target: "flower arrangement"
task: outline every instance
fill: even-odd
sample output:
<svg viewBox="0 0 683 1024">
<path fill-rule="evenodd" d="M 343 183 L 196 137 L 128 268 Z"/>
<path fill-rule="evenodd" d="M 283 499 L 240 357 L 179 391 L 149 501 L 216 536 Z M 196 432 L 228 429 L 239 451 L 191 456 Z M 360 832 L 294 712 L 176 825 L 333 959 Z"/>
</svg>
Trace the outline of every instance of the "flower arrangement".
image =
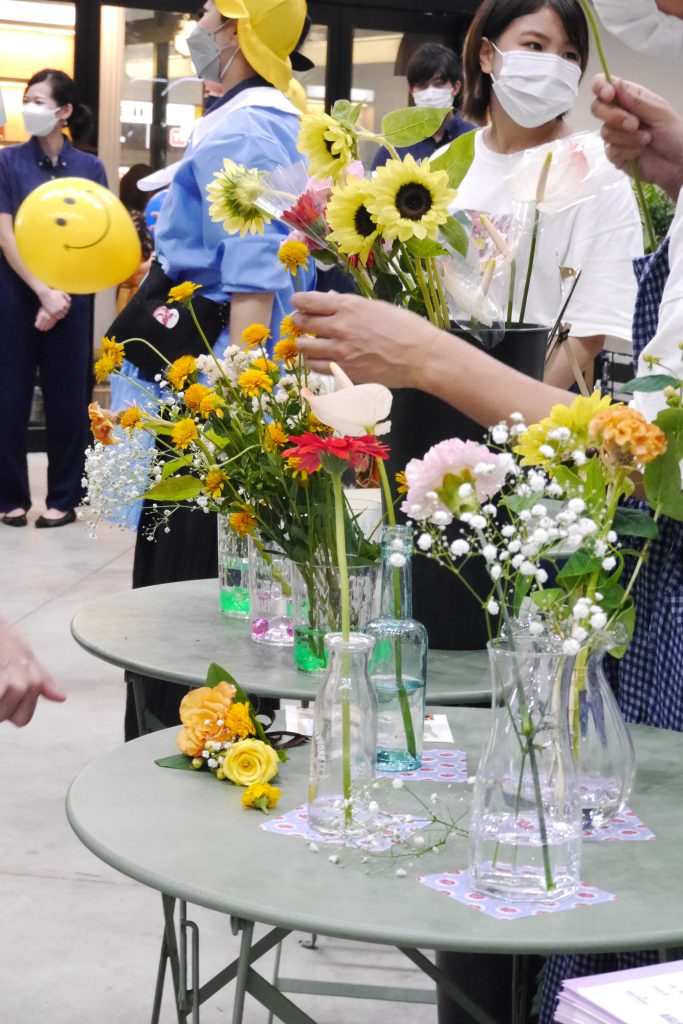
<svg viewBox="0 0 683 1024">
<path fill-rule="evenodd" d="M 285 751 L 276 751 L 255 714 L 245 693 L 229 673 L 215 663 L 208 668 L 206 685 L 189 691 L 180 703 L 181 729 L 176 742 L 182 754 L 160 759 L 156 763 L 162 767 L 198 770 L 207 769 L 220 781 L 226 780 L 235 785 L 245 787 L 242 802 L 243 807 L 253 807 L 266 813 L 276 805 L 281 795 L 280 789 L 270 783 L 287 757 Z"/>
</svg>

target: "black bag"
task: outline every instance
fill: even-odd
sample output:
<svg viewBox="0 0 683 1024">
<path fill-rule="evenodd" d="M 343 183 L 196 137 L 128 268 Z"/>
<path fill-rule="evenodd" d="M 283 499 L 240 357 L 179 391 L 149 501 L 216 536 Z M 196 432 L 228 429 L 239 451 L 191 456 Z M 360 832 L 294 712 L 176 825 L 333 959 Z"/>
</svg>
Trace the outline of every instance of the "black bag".
<svg viewBox="0 0 683 1024">
<path fill-rule="evenodd" d="M 158 262 L 154 261 L 147 276 L 134 296 L 109 327 L 107 336 L 123 343 L 130 339 L 144 339 L 171 362 L 183 355 L 199 356 L 207 351 L 187 306 L 181 302 L 168 303 L 168 293 L 174 282 L 166 275 Z M 197 291 L 193 298 L 193 309 L 208 341 L 212 346 L 229 321 L 230 302 L 220 304 L 201 296 Z M 163 370 L 165 364 L 149 346 L 139 341 L 129 341 L 125 347 L 125 357 L 137 367 L 144 379 L 153 380 L 155 375 Z"/>
</svg>

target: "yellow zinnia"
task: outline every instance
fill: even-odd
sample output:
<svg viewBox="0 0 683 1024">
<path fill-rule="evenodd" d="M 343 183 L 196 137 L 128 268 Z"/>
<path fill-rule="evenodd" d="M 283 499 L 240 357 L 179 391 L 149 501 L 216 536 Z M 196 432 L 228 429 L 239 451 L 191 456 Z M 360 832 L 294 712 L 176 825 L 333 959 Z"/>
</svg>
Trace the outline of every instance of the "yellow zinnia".
<svg viewBox="0 0 683 1024">
<path fill-rule="evenodd" d="M 263 347 L 271 336 L 271 331 L 266 325 L 255 323 L 249 326 L 243 331 L 241 340 L 243 345 L 249 350 L 255 347 Z"/>
<path fill-rule="evenodd" d="M 562 461 L 578 448 L 584 448 L 591 443 L 588 432 L 589 423 L 598 412 L 613 405 L 610 395 L 603 396 L 597 390 L 587 398 L 579 395 L 570 405 L 558 404 L 552 407 L 550 415 L 537 423 L 530 425 L 520 437 L 513 450 L 517 454 L 523 456 L 521 466 L 541 465 L 547 467 Z"/>
<path fill-rule="evenodd" d="M 285 446 L 289 441 L 289 436 L 279 423 L 269 423 L 266 428 L 266 435 L 264 444 L 267 450 L 273 450 Z"/>
<path fill-rule="evenodd" d="M 358 255 L 363 263 L 366 263 L 375 240 L 379 235 L 378 225 L 369 212 L 367 204 L 373 193 L 371 180 L 357 178 L 349 178 L 345 185 L 333 189 L 326 211 L 327 220 L 332 231 L 328 237 L 337 244 L 341 252 L 350 255 Z"/>
<path fill-rule="evenodd" d="M 367 201 L 367 210 L 376 221 L 383 236 L 388 239 L 397 238 L 404 243 L 414 237 L 418 239 L 436 239 L 439 226 L 445 223 L 449 215 L 448 209 L 456 195 L 456 191 L 448 187 L 448 175 L 446 171 L 431 171 L 428 159 L 418 164 L 409 153 L 403 160 L 391 159 L 377 171 L 372 183 L 372 195 Z"/>
<path fill-rule="evenodd" d="M 187 449 L 190 443 L 198 437 L 198 432 L 197 427 L 193 419 L 189 418 L 183 418 L 174 425 L 171 436 L 172 442 L 176 447 L 182 450 Z"/>
<path fill-rule="evenodd" d="M 242 805 L 244 808 L 255 807 L 267 813 L 267 810 L 276 806 L 281 796 L 281 789 L 268 783 L 257 783 L 248 787 L 243 794 L 242 799 Z"/>
<path fill-rule="evenodd" d="M 230 527 L 241 537 L 251 534 L 257 525 L 257 521 L 247 506 L 244 506 L 241 511 L 230 514 L 229 519 Z"/>
<path fill-rule="evenodd" d="M 274 355 L 276 360 L 284 362 L 290 366 L 295 361 L 298 355 L 298 347 L 292 336 L 281 339 L 274 347 Z"/>
<path fill-rule="evenodd" d="M 208 196 L 212 202 L 209 208 L 209 215 L 214 222 L 222 222 L 226 233 L 239 233 L 242 237 L 248 232 L 252 234 L 263 234 L 264 225 L 270 222 L 271 216 L 256 205 L 258 199 L 263 194 L 265 185 L 263 172 L 256 169 L 248 169 L 226 158 L 223 162 L 223 170 L 216 172 L 213 180 L 207 187 Z"/>
<path fill-rule="evenodd" d="M 251 365 L 253 368 L 261 370 L 267 373 L 272 373 L 278 369 L 275 363 L 266 357 L 260 357 L 255 359 L 254 359 Z"/>
<path fill-rule="evenodd" d="M 187 408 L 197 411 L 200 407 L 202 401 L 210 391 L 208 387 L 200 383 L 195 383 L 186 388 L 184 395 L 184 401 Z"/>
<path fill-rule="evenodd" d="M 342 173 L 357 156 L 357 149 L 354 134 L 329 115 L 323 112 L 303 115 L 296 147 L 308 158 L 310 172 L 314 177 L 323 178 L 331 176 L 336 182 Z"/>
<path fill-rule="evenodd" d="M 125 354 L 125 347 L 124 343 L 117 343 L 115 337 L 109 338 L 105 335 L 101 340 L 101 347 L 102 355 L 110 357 L 115 367 L 118 368 L 122 365 Z"/>
<path fill-rule="evenodd" d="M 132 406 L 123 412 L 120 418 L 119 423 L 122 428 L 131 430 L 135 428 L 140 428 L 144 413 L 138 406 Z"/>
<path fill-rule="evenodd" d="M 219 395 L 210 390 L 202 399 L 199 406 L 199 412 L 205 420 L 214 412 L 219 418 L 223 418 L 223 413 L 222 408 L 223 401 Z"/>
<path fill-rule="evenodd" d="M 237 702 L 232 704 L 225 717 L 225 724 L 234 738 L 241 739 L 245 739 L 251 735 L 255 735 L 256 731 L 250 714 L 248 702 L 244 703 Z"/>
<path fill-rule="evenodd" d="M 204 482 L 204 492 L 214 499 L 219 499 L 222 495 L 227 478 L 225 474 L 220 470 L 212 470 L 207 475 Z"/>
<path fill-rule="evenodd" d="M 297 328 L 291 314 L 287 314 L 283 318 L 280 325 L 280 336 L 281 340 L 300 337 L 304 332 Z"/>
<path fill-rule="evenodd" d="M 176 390 L 181 390 L 184 386 L 188 377 L 192 375 L 196 370 L 196 360 L 193 356 L 185 355 L 175 360 L 167 370 L 166 375 L 169 382 Z"/>
<path fill-rule="evenodd" d="M 284 242 L 280 247 L 278 251 L 278 259 L 295 278 L 300 267 L 306 271 L 308 268 L 308 260 L 309 252 L 307 247 L 304 243 L 291 239 Z"/>
<path fill-rule="evenodd" d="M 94 367 L 95 378 L 97 383 L 104 383 L 115 368 L 115 363 L 113 357 L 108 353 L 103 353 L 103 355 L 95 362 Z"/>
<path fill-rule="evenodd" d="M 168 296 L 169 303 L 176 302 L 186 302 L 191 299 L 195 291 L 203 286 L 187 281 L 172 287 L 169 291 Z"/>
<path fill-rule="evenodd" d="M 270 376 L 262 370 L 258 369 L 248 369 L 239 376 L 237 382 L 243 393 L 251 397 L 257 396 L 262 391 L 272 392 L 273 382 Z"/>
</svg>

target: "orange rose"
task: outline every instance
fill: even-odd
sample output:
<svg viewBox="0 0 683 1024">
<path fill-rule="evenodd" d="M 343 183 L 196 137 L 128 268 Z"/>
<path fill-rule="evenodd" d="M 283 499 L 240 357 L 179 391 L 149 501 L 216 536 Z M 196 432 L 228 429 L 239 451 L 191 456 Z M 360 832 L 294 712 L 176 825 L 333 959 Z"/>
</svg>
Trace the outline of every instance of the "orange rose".
<svg viewBox="0 0 683 1024">
<path fill-rule="evenodd" d="M 236 692 L 235 687 L 225 682 L 220 682 L 214 687 L 201 687 L 190 691 L 183 699 L 180 706 L 180 717 L 184 727 L 177 736 L 177 744 L 182 752 L 192 757 L 200 756 L 207 741 L 226 742 L 233 738 L 225 720 Z"/>
</svg>

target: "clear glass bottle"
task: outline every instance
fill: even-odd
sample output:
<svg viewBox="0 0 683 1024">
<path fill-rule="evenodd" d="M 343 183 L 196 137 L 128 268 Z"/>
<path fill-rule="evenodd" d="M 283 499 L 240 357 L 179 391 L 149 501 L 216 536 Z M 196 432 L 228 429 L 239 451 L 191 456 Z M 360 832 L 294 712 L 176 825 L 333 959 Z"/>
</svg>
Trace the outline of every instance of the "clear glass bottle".
<svg viewBox="0 0 683 1024">
<path fill-rule="evenodd" d="M 256 642 L 273 646 L 293 646 L 293 630 L 291 616 L 291 564 L 282 551 L 273 545 L 267 547 L 248 537 L 250 619 L 251 638 Z"/>
<path fill-rule="evenodd" d="M 231 618 L 248 619 L 250 607 L 249 598 L 249 570 L 247 537 L 241 537 L 230 527 L 228 515 L 218 515 L 218 570 L 220 611 L 222 615 Z"/>
<path fill-rule="evenodd" d="M 579 886 L 582 842 L 581 805 L 569 736 L 567 701 L 574 660 L 551 648 L 540 649 L 535 643 L 514 637 L 514 648 L 505 641 L 492 641 L 488 644 L 492 679 L 492 725 L 476 772 L 470 823 L 470 872 L 475 889 L 508 900 L 550 900 L 571 894 Z"/>
<path fill-rule="evenodd" d="M 372 786 L 375 775 L 377 714 L 377 701 L 368 673 L 368 659 L 375 641 L 363 634 L 353 633 L 345 641 L 341 633 L 331 633 L 324 638 L 329 657 L 327 673 L 322 681 L 315 700 L 310 765 L 308 820 L 310 827 L 319 832 L 340 836 L 364 834 L 371 831 L 378 812 L 372 798 Z"/>
<path fill-rule="evenodd" d="M 380 616 L 367 624 L 364 631 L 376 641 L 370 664 L 370 675 L 378 701 L 377 769 L 387 771 L 405 771 L 420 767 L 423 745 L 428 636 L 425 627 L 412 618 L 412 583 L 411 566 L 413 530 L 410 526 L 385 527 L 382 536 L 382 582 Z"/>
</svg>

